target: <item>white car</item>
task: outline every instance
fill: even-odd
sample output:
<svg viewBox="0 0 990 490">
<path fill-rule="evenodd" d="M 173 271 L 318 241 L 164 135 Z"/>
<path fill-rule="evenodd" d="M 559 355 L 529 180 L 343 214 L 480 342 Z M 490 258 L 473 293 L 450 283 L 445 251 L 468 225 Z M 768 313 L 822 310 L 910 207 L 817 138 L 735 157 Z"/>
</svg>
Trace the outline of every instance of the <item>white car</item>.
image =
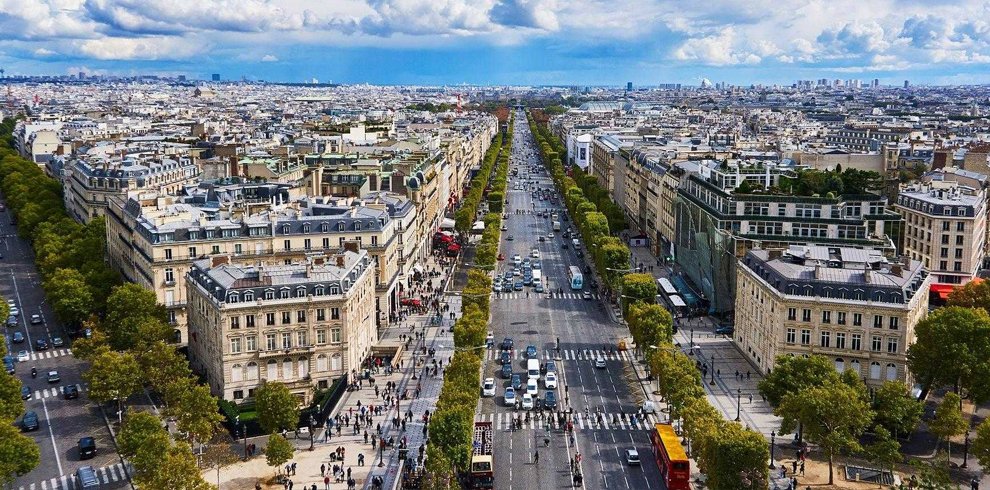
<svg viewBox="0 0 990 490">
<path fill-rule="evenodd" d="M 540 257 L 540 251 L 534 248 L 531 252 L 531 257 L 534 259 L 539 259 Z"/>
<path fill-rule="evenodd" d="M 29 354 L 27 350 L 19 350 L 17 354 L 17 358 L 18 362 L 25 362 L 29 361 Z"/>
<path fill-rule="evenodd" d="M 494 378 L 489 377 L 484 380 L 483 387 L 483 396 L 490 397 L 494 397 L 496 391 Z"/>
<path fill-rule="evenodd" d="M 534 407 L 534 400 L 533 396 L 528 393 L 523 395 L 521 404 L 523 409 L 528 410 L 532 410 Z"/>
<path fill-rule="evenodd" d="M 631 466 L 635 465 L 637 466 L 641 464 L 639 455 L 637 450 L 633 448 L 634 449 L 626 449 L 626 458 L 627 464 Z"/>
<path fill-rule="evenodd" d="M 15 306 L 11 306 L 9 309 L 9 313 L 11 316 L 18 317 L 20 313 L 19 309 Z"/>
<path fill-rule="evenodd" d="M 33 325 L 39 324 L 43 323 L 43 320 L 41 316 L 37 314 L 33 314 L 35 315 L 31 315 L 30 323 Z"/>
<path fill-rule="evenodd" d="M 544 377 L 544 384 L 546 389 L 557 389 L 557 375 L 553 372 L 548 372 Z"/>
<path fill-rule="evenodd" d="M 515 390 L 511 387 L 506 387 L 503 396 L 504 400 L 504 405 L 511 407 L 515 405 L 516 399 L 516 395 Z"/>
<path fill-rule="evenodd" d="M 538 393 L 538 384 L 537 379 L 531 378 L 527 380 L 526 393 L 527 394 L 535 397 Z"/>
<path fill-rule="evenodd" d="M 606 362 L 604 358 L 600 357 L 597 357 L 594 362 L 594 366 L 597 368 L 606 368 Z"/>
<path fill-rule="evenodd" d="M 552 239 L 554 238 L 554 234 L 551 232 L 552 233 L 548 233 L 547 236 L 548 239 Z"/>
<path fill-rule="evenodd" d="M 521 255 L 517 254 L 513 256 L 513 262 L 517 267 L 521 265 L 522 261 Z"/>
</svg>

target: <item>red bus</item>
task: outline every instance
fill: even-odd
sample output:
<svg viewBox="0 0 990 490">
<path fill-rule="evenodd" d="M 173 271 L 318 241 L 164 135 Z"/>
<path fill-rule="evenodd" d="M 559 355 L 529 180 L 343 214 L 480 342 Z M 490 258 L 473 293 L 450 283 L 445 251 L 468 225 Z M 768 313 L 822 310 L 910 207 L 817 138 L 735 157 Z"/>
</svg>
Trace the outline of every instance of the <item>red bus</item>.
<svg viewBox="0 0 990 490">
<path fill-rule="evenodd" d="M 655 424 L 655 428 L 651 433 L 651 439 L 654 456 L 662 478 L 668 490 L 690 490 L 690 463 L 677 435 L 670 424 Z"/>
</svg>

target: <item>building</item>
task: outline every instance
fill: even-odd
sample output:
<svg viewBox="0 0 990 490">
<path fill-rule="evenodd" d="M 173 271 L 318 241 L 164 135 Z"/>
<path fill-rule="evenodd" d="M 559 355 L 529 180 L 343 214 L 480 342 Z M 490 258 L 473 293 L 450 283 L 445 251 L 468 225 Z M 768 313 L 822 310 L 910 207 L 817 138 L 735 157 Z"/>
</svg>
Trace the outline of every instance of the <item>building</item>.
<svg viewBox="0 0 990 490">
<path fill-rule="evenodd" d="M 878 250 L 814 245 L 771 250 L 751 249 L 737 265 L 737 288 L 733 341 L 738 349 L 763 372 L 770 372 L 781 355 L 823 355 L 832 360 L 839 371 L 853 370 L 870 385 L 876 386 L 888 380 L 910 381 L 906 360 L 907 349 L 914 338 L 914 328 L 927 314 L 931 277 L 922 263 L 905 256 L 891 263 Z"/>
<path fill-rule="evenodd" d="M 189 351 L 193 368 L 204 375 L 214 395 L 236 402 L 253 397 L 255 389 L 265 380 L 283 382 L 305 405 L 312 401 L 314 388 L 324 389 L 359 366 L 378 339 L 374 316 L 375 289 L 374 282 L 374 264 L 367 252 L 355 248 L 340 253 L 309 256 L 305 262 L 291 265 L 272 266 L 231 264 L 227 256 L 217 256 L 192 262 L 185 282 L 189 301 Z"/>
<path fill-rule="evenodd" d="M 215 82 L 221 81 L 220 80 L 220 74 L 215 73 L 211 75 L 211 80 Z"/>
<path fill-rule="evenodd" d="M 985 187 L 970 187 L 951 181 L 931 180 L 926 183 L 913 184 L 901 190 L 894 207 L 904 218 L 903 253 L 913 259 L 920 261 L 930 269 L 936 284 L 934 288 L 942 294 L 948 294 L 952 287 L 939 287 L 939 285 L 958 285 L 967 283 L 976 276 L 987 253 L 987 196 Z"/>
</svg>

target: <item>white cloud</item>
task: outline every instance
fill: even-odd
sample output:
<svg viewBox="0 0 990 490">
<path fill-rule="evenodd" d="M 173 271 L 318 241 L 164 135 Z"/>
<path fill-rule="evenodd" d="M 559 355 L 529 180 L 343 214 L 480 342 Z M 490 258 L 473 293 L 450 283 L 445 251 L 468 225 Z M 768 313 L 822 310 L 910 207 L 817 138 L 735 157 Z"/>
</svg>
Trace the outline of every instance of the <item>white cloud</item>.
<svg viewBox="0 0 990 490">
<path fill-rule="evenodd" d="M 279 61 L 279 58 L 274 55 L 270 54 L 265 54 L 260 60 L 260 61 L 265 62 L 275 62 Z"/>
<path fill-rule="evenodd" d="M 160 37 L 126 38 L 107 38 L 84 41 L 77 46 L 80 53 L 91 58 L 102 60 L 162 60 L 185 59 L 208 52 L 209 47 L 193 39 L 160 36 Z"/>
<path fill-rule="evenodd" d="M 43 48 L 38 48 L 33 51 L 33 54 L 38 57 L 44 57 L 51 56 L 57 54 L 56 52 L 46 48 L 41 47 Z"/>
</svg>

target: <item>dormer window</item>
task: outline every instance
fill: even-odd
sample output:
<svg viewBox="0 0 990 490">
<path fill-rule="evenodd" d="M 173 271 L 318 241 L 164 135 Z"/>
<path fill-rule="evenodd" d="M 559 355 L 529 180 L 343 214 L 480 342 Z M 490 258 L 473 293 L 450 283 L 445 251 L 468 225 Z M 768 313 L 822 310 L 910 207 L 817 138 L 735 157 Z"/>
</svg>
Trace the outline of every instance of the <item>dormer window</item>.
<svg viewBox="0 0 990 490">
<path fill-rule="evenodd" d="M 338 231 L 344 231 L 345 229 L 345 224 L 342 222 L 338 222 L 338 226 L 337 227 Z"/>
<path fill-rule="evenodd" d="M 244 300 L 247 301 L 253 301 L 254 299 L 254 292 L 252 291 L 248 291 L 244 293 Z"/>
<path fill-rule="evenodd" d="M 265 290 L 265 299 L 267 300 L 271 300 L 275 299 L 275 291 L 272 289 L 269 289 Z"/>
<path fill-rule="evenodd" d="M 285 234 L 289 234 L 290 230 L 290 226 L 286 224 L 282 226 L 282 233 Z"/>
<path fill-rule="evenodd" d="M 322 285 L 315 287 L 315 295 L 318 296 L 323 296 L 325 293 L 325 289 Z"/>
<path fill-rule="evenodd" d="M 310 233 L 311 229 L 311 224 L 309 223 L 305 223 L 303 226 L 303 232 L 306 233 Z"/>
<path fill-rule="evenodd" d="M 232 292 L 228 294 L 227 301 L 229 303 L 236 303 L 239 301 L 239 297 L 238 293 L 234 292 Z"/>
<path fill-rule="evenodd" d="M 329 232 L 329 224 L 324 222 L 325 223 L 321 223 L 321 232 Z"/>
<path fill-rule="evenodd" d="M 355 231 L 360 231 L 361 229 L 361 222 L 355 222 Z"/>
<path fill-rule="evenodd" d="M 302 286 L 296 289 L 296 297 L 305 297 L 307 292 L 306 287 Z"/>
<path fill-rule="evenodd" d="M 280 299 L 288 299 L 290 296 L 290 292 L 289 288 L 284 288 L 280 290 Z"/>
</svg>

